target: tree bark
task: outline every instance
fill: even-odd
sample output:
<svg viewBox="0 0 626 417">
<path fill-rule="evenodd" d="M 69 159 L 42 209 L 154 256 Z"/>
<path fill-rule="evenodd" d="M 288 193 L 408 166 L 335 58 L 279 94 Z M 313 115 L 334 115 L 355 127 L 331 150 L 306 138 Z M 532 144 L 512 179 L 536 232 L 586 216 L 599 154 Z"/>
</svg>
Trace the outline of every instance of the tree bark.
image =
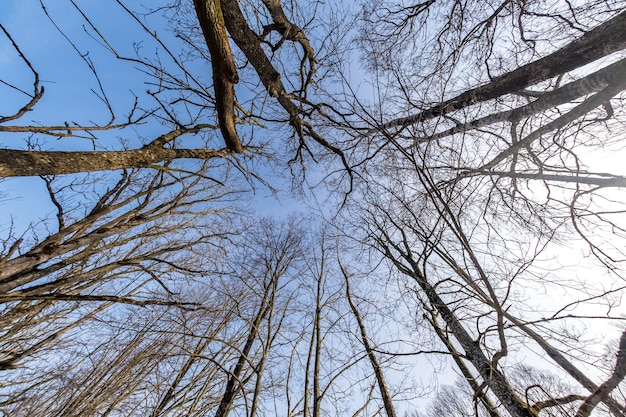
<svg viewBox="0 0 626 417">
<path fill-rule="evenodd" d="M 239 80 L 235 63 L 228 39 L 220 0 L 194 0 L 197 17 L 211 56 L 212 72 L 216 103 L 216 108 L 220 129 L 226 144 L 227 148 L 237 153 L 243 153 L 243 147 L 235 126 L 235 93 L 234 86 Z"/>
<path fill-rule="evenodd" d="M 225 156 L 229 153 L 223 150 L 218 151 L 206 149 L 173 149 L 154 147 L 145 147 L 140 149 L 117 151 L 80 151 L 72 152 L 50 151 L 35 151 L 0 149 L 0 177 L 31 176 L 57 175 L 110 170 L 152 167 L 160 163 L 186 158 L 206 160 L 213 158 Z"/>
<path fill-rule="evenodd" d="M 586 33 L 578 39 L 553 53 L 543 58 L 520 67 L 510 72 L 495 78 L 490 82 L 481 86 L 468 90 L 459 95 L 409 117 L 395 119 L 371 130 L 369 134 L 382 129 L 388 129 L 396 127 L 403 128 L 407 126 L 450 113 L 477 103 L 482 102 L 515 92 L 580 67 L 612 53 L 626 48 L 626 11 L 623 12 Z"/>
<path fill-rule="evenodd" d="M 493 168 L 510 156 L 516 153 L 529 145 L 542 136 L 550 132 L 563 128 L 568 124 L 573 122 L 579 118 L 584 116 L 591 111 L 607 102 L 626 88 L 626 78 L 620 82 L 609 85 L 597 93 L 587 99 L 566 113 L 552 121 L 543 125 L 522 139 L 516 142 L 493 158 L 491 161 L 478 168 L 479 171 L 484 170 L 489 170 Z"/>
<path fill-rule="evenodd" d="M 429 142 L 458 133 L 465 132 L 504 121 L 515 122 L 534 115 L 560 105 L 568 103 L 578 98 L 601 90 L 612 84 L 618 83 L 626 77 L 626 59 L 623 59 L 587 76 L 556 89 L 542 94 L 534 101 L 526 105 L 513 109 L 493 114 L 465 123 L 457 125 L 449 129 L 425 137 L 417 138 L 414 142 L 419 143 Z"/>
<path fill-rule="evenodd" d="M 374 371 L 384 407 L 388 417 L 396 417 L 395 408 L 393 404 L 392 397 L 387 386 L 383 371 L 378 361 L 370 344 L 365 325 L 359 312 L 351 297 L 348 273 L 340 262 L 340 268 L 344 277 L 346 288 L 346 297 L 350 307 L 357 322 L 361 336 L 362 342 L 371 365 Z"/>
</svg>

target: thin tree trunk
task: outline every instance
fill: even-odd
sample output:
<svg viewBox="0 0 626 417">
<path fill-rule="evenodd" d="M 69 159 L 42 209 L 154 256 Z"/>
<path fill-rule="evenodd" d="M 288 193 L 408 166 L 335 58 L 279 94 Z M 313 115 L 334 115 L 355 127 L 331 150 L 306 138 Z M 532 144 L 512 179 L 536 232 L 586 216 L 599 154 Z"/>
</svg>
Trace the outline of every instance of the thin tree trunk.
<svg viewBox="0 0 626 417">
<path fill-rule="evenodd" d="M 622 334 L 618 349 L 616 363 L 611 377 L 596 389 L 583 403 L 580 407 L 575 417 L 588 417 L 593 410 L 600 402 L 605 400 L 616 387 L 623 381 L 626 376 L 626 329 Z"/>
<path fill-rule="evenodd" d="M 357 322 L 361 336 L 362 342 L 371 365 L 374 371 L 378 386 L 382 399 L 384 407 L 388 417 L 396 417 L 397 415 L 393 404 L 392 397 L 387 386 L 383 371 L 375 355 L 368 338 L 365 325 L 359 312 L 351 297 L 348 273 L 339 260 L 340 267 L 346 284 L 346 297 L 352 312 Z"/>
<path fill-rule="evenodd" d="M 515 392 L 501 372 L 493 367 L 491 361 L 486 357 L 479 344 L 471 336 L 448 306 L 440 297 L 436 290 L 427 280 L 409 254 L 401 255 L 410 264 L 411 270 L 394 257 L 389 246 L 385 242 L 380 242 L 386 257 L 394 263 L 400 272 L 407 275 L 415 280 L 421 288 L 431 304 L 444 320 L 452 333 L 463 349 L 467 358 L 478 371 L 482 378 L 512 417 L 538 417 L 530 408 Z"/>
<path fill-rule="evenodd" d="M 225 390 L 215 415 L 215 417 L 226 417 L 230 412 L 235 399 L 236 393 L 242 388 L 241 383 L 241 377 L 243 373 L 245 365 L 251 361 L 249 356 L 255 341 L 259 335 L 259 327 L 261 323 L 273 308 L 273 294 L 276 288 L 277 281 L 278 277 L 274 276 L 271 283 L 266 287 L 257 313 L 250 327 L 246 342 L 241 352 L 235 367 L 229 376 Z"/>
</svg>

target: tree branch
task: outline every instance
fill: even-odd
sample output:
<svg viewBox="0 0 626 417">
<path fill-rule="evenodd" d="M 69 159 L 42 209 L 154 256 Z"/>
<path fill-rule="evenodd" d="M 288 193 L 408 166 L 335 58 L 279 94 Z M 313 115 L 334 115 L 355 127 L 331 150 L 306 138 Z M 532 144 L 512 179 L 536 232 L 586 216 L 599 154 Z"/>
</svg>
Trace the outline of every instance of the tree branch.
<svg viewBox="0 0 626 417">
<path fill-rule="evenodd" d="M 239 80 L 235 63 L 226 32 L 226 28 L 222 11 L 220 0 L 194 0 L 195 10 L 211 56 L 213 80 L 216 102 L 216 109 L 221 132 L 224 138 L 227 148 L 237 153 L 243 153 L 243 147 L 235 126 L 235 93 L 234 86 Z"/>
<path fill-rule="evenodd" d="M 401 129 L 469 106 L 521 90 L 527 87 L 580 67 L 612 53 L 626 48 L 626 11 L 623 12 L 586 33 L 578 39 L 545 57 L 520 67 L 515 70 L 495 78 L 490 82 L 481 86 L 468 90 L 457 96 L 411 116 L 393 120 L 368 131 L 368 135 L 381 130 L 397 127 Z"/>
</svg>

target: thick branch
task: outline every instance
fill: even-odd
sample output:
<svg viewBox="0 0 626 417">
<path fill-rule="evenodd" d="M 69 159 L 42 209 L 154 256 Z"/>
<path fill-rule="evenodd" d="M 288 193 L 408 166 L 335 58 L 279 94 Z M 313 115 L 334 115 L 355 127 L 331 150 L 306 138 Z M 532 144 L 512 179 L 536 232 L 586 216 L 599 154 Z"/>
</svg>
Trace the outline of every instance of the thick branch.
<svg viewBox="0 0 626 417">
<path fill-rule="evenodd" d="M 228 149 L 238 153 L 243 153 L 243 147 L 235 126 L 235 93 L 234 86 L 238 81 L 238 76 L 232 52 L 229 43 L 221 7 L 220 0 L 194 0 L 196 12 L 207 45 L 211 56 L 213 80 L 218 118 L 221 131 Z"/>
<path fill-rule="evenodd" d="M 536 100 L 526 105 L 514 109 L 492 114 L 466 123 L 462 123 L 444 131 L 428 136 L 415 139 L 415 143 L 430 142 L 454 134 L 468 131 L 500 122 L 506 121 L 515 122 L 547 110 L 556 106 L 564 104 L 588 94 L 596 92 L 624 78 L 626 73 L 626 58 L 585 77 L 543 94 Z"/>
<path fill-rule="evenodd" d="M 529 179 L 536 180 L 560 182 L 580 184 L 586 184 L 604 187 L 626 187 L 626 177 L 619 176 L 601 177 L 596 177 L 572 175 L 566 175 L 539 173 L 529 173 L 502 171 L 473 171 L 469 174 L 487 175 L 520 179 Z"/>
<path fill-rule="evenodd" d="M 576 401 L 584 400 L 585 397 L 579 395 L 574 394 L 563 397 L 557 398 L 551 398 L 547 400 L 537 402 L 532 405 L 532 408 L 538 412 L 539 412 L 545 408 L 557 407 L 563 405 Z"/>
<path fill-rule="evenodd" d="M 151 167 L 159 163 L 178 159 L 187 158 L 207 160 L 213 158 L 226 156 L 229 152 L 225 150 L 185 149 L 169 149 L 153 147 L 139 149 L 118 151 L 87 151 L 73 152 L 33 151 L 0 149 L 0 177 L 29 176 L 55 175 L 110 170 Z"/>
<path fill-rule="evenodd" d="M 580 407 L 575 417 L 588 417 L 592 411 L 600 402 L 605 400 L 614 389 L 623 381 L 626 376 L 626 329 L 622 334 L 617 355 L 616 365 L 610 378 L 597 388 L 585 401 Z"/>
<path fill-rule="evenodd" d="M 562 128 L 587 114 L 594 109 L 604 104 L 616 95 L 626 88 L 626 77 L 619 83 L 610 85 L 594 95 L 588 98 L 578 105 L 563 115 L 552 121 L 543 125 L 522 139 L 513 144 L 508 148 L 500 153 L 489 162 L 477 169 L 479 170 L 489 170 L 508 157 L 516 153 L 544 135 L 548 133 Z"/>
<path fill-rule="evenodd" d="M 305 89 L 307 84 L 310 83 L 312 77 L 315 70 L 315 52 L 303 30 L 298 26 L 290 21 L 285 14 L 280 0 L 262 0 L 271 16 L 274 23 L 264 28 L 264 35 L 270 31 L 275 30 L 282 35 L 282 40 L 272 49 L 278 49 L 282 44 L 286 40 L 294 41 L 299 43 L 303 49 L 304 55 L 301 64 L 301 70 L 304 77 L 304 64 L 308 59 L 309 65 L 309 70 L 305 78 L 302 88 Z"/>
<path fill-rule="evenodd" d="M 183 309 L 193 310 L 200 309 L 202 306 L 196 303 L 181 302 L 177 301 L 155 300 L 139 300 L 128 297 L 109 295 L 96 295 L 74 294 L 62 294 L 58 293 L 37 295 L 23 295 L 19 293 L 15 293 L 7 296 L 0 296 L 0 303 L 7 303 L 15 301 L 28 301 L 43 300 L 62 301 L 85 302 L 106 302 L 126 304 L 144 307 L 154 305 L 179 307 Z"/>
<path fill-rule="evenodd" d="M 271 96 L 274 97 L 285 94 L 285 89 L 281 81 L 280 75 L 274 67 L 266 55 L 261 46 L 261 42 L 258 36 L 249 26 L 236 0 L 222 0 L 221 4 L 226 27 L 233 40 L 242 51 L 255 69 L 261 81 Z M 294 108 L 296 107 L 289 101 Z M 291 110 L 287 109 L 290 114 Z"/>
<path fill-rule="evenodd" d="M 495 78 L 487 84 L 468 90 L 457 96 L 411 116 L 390 121 L 369 132 L 373 133 L 378 130 L 398 127 L 402 128 L 467 107 L 474 104 L 492 99 L 521 90 L 527 87 L 573 70 L 610 54 L 626 48 L 626 10 L 606 22 L 589 31 L 578 39 L 553 53 L 543 58 L 520 67 L 515 70 Z"/>
<path fill-rule="evenodd" d="M 312 126 L 302 118 L 303 111 L 292 100 L 291 96 L 286 93 L 280 74 L 274 67 L 262 48 L 260 38 L 249 26 L 236 0 L 222 0 L 222 6 L 226 27 L 231 37 L 255 69 L 261 81 L 271 97 L 275 97 L 283 108 L 289 115 L 290 123 L 303 143 L 305 134 L 306 134 L 321 146 L 340 157 L 351 179 L 352 171 L 342 150 L 329 142 L 314 130 Z M 306 54 L 313 53 L 309 50 Z"/>
</svg>

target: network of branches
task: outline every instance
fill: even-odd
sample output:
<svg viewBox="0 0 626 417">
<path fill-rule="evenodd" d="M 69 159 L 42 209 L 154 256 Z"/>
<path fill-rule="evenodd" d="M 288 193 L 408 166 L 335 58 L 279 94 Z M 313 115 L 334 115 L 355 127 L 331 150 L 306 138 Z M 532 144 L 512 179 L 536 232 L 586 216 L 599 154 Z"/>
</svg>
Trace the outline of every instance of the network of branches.
<svg viewBox="0 0 626 417">
<path fill-rule="evenodd" d="M 0 211 L 0 416 L 17 416 L 422 416 L 463 417 L 626 416 L 626 313 L 622 301 L 626 287 L 626 175 L 622 163 L 626 133 L 626 1 L 455 0 L 330 2 L 291 0 L 174 0 L 150 1 L 27 0 L 6 2 L 6 18 L 0 24 L 0 143 Z M 21 195 L 38 202 L 35 208 L 19 202 Z"/>
</svg>

